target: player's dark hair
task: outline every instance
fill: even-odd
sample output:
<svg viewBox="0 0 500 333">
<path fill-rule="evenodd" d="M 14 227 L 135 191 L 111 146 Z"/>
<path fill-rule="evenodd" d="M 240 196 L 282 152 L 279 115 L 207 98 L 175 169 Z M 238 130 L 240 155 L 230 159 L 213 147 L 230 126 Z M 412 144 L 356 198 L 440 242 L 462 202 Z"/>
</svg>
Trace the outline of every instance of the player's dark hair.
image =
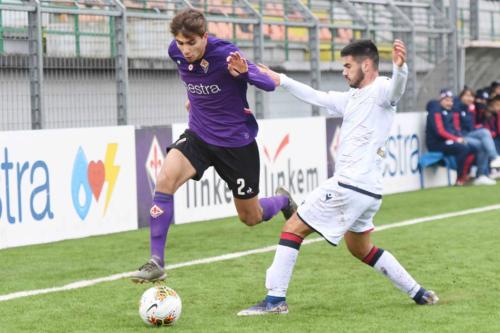
<svg viewBox="0 0 500 333">
<path fill-rule="evenodd" d="M 372 60 L 374 65 L 375 69 L 378 69 L 379 61 L 379 55 L 378 50 L 375 44 L 370 40 L 357 40 L 352 42 L 346 46 L 341 50 L 341 57 L 351 56 L 359 63 L 363 61 L 364 59 L 368 58 Z"/>
<path fill-rule="evenodd" d="M 173 19 L 170 25 L 170 30 L 174 37 L 181 34 L 187 37 L 191 37 L 197 35 L 201 37 L 207 32 L 206 26 L 207 26 L 205 17 L 200 11 L 193 9 L 187 9 L 178 13 Z"/>
</svg>

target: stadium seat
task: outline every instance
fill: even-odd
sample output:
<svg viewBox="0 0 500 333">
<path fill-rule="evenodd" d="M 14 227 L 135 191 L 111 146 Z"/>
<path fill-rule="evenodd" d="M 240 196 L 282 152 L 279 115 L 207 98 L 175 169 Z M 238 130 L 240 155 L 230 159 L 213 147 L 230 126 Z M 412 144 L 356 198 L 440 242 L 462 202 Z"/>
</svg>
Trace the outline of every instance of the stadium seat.
<svg viewBox="0 0 500 333">
<path fill-rule="evenodd" d="M 452 186 L 451 181 L 450 173 L 451 169 L 455 170 L 457 169 L 457 165 L 454 157 L 449 155 L 445 155 L 441 152 L 428 152 L 420 156 L 419 160 L 418 165 L 420 176 L 420 186 L 422 190 L 424 187 L 424 177 L 423 172 L 425 168 L 433 166 L 433 167 L 440 166 L 445 166 L 447 169 L 447 174 L 448 186 Z"/>
</svg>

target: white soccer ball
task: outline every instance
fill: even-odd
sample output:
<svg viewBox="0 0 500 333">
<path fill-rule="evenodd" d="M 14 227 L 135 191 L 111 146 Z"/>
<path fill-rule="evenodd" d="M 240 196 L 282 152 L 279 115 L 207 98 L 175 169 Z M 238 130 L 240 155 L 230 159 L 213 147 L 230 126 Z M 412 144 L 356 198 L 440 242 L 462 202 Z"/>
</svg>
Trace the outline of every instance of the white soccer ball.
<svg viewBox="0 0 500 333">
<path fill-rule="evenodd" d="M 180 318 L 182 307 L 181 297 L 172 289 L 163 285 L 159 285 L 148 289 L 143 294 L 140 300 L 139 313 L 142 320 L 147 324 L 151 326 L 161 326 L 172 325 Z"/>
</svg>

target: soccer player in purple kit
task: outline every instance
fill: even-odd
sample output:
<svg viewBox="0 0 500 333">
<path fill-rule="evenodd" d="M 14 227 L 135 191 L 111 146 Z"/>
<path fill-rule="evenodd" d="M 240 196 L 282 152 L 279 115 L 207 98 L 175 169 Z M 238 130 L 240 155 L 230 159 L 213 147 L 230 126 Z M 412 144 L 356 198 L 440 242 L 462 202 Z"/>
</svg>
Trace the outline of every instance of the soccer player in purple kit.
<svg viewBox="0 0 500 333">
<path fill-rule="evenodd" d="M 189 113 L 189 127 L 176 142 L 167 148 L 168 152 L 158 176 L 152 206 L 150 212 L 150 235 L 151 259 L 130 276 L 132 281 L 138 283 L 159 281 L 167 278 L 164 269 L 164 253 L 167 234 L 173 215 L 173 195 L 180 186 L 190 179 L 199 180 L 208 167 L 213 166 L 221 178 L 226 182 L 233 193 L 235 206 L 240 220 L 249 227 L 270 219 L 281 210 L 287 219 L 295 212 L 296 206 L 286 189 L 279 188 L 274 197 L 258 199 L 260 168 L 259 150 L 255 140 L 258 130 L 257 122 L 250 109 L 246 98 L 247 84 L 251 84 L 262 90 L 271 91 L 276 88 L 272 79 L 262 72 L 253 64 L 242 57 L 238 48 L 229 42 L 208 36 L 205 18 L 201 12 L 193 9 L 187 9 L 177 14 L 172 20 L 170 28 L 175 40 L 170 44 L 169 55 L 177 65 L 180 76 L 187 90 Z"/>
</svg>

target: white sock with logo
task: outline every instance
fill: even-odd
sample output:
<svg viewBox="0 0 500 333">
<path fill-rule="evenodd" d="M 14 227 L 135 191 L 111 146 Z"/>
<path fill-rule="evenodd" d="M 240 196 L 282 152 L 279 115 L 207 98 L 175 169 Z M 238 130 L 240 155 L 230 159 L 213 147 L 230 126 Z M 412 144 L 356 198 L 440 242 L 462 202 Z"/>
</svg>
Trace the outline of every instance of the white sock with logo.
<svg viewBox="0 0 500 333">
<path fill-rule="evenodd" d="M 266 273 L 266 287 L 268 290 L 268 295 L 278 297 L 286 297 L 286 294 L 288 287 L 299 252 L 300 246 L 302 242 L 302 238 L 292 233 L 282 233 L 279 244 L 277 247 L 274 259 L 272 264 L 268 269 Z"/>
<path fill-rule="evenodd" d="M 370 253 L 362 261 L 366 263 L 390 279 L 393 284 L 399 289 L 408 294 L 412 298 L 416 295 L 420 288 L 420 286 L 390 252 L 378 248 L 374 246 Z"/>
</svg>

